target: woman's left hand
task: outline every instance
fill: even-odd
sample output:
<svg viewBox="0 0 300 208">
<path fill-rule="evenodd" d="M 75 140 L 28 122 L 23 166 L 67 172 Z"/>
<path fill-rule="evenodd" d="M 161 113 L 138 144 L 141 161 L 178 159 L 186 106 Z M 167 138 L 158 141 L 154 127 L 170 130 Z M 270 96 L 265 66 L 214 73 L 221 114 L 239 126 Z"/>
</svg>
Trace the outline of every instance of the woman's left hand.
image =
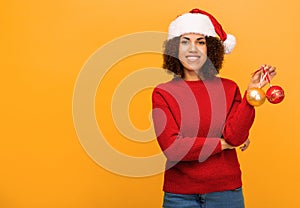
<svg viewBox="0 0 300 208">
<path fill-rule="evenodd" d="M 244 151 L 249 147 L 250 143 L 250 139 L 248 138 L 243 145 L 239 147 L 241 150 L 242 151 Z"/>
<path fill-rule="evenodd" d="M 256 71 L 252 76 L 249 83 L 248 88 L 249 89 L 256 87 L 259 88 L 263 88 L 268 82 L 268 80 L 267 79 L 261 80 L 261 78 L 264 74 L 263 69 L 269 74 L 269 78 L 271 81 L 276 74 L 276 68 L 275 66 L 267 65 L 262 65 L 260 70 Z"/>
</svg>

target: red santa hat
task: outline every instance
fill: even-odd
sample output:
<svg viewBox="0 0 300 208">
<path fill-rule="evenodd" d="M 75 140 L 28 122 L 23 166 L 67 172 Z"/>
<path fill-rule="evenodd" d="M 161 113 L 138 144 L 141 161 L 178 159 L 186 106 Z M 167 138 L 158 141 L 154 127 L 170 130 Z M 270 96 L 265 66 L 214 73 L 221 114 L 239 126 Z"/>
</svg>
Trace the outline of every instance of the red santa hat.
<svg viewBox="0 0 300 208">
<path fill-rule="evenodd" d="M 226 34 L 219 22 L 210 14 L 206 12 L 199 9 L 193 9 L 188 13 L 178 16 L 175 20 L 170 23 L 168 34 L 168 40 L 182 35 L 188 33 L 195 33 L 202 34 L 206 36 L 219 37 L 223 43 L 224 47 L 224 52 L 227 54 L 231 53 L 234 48 L 236 44 L 236 40 L 234 36 L 230 34 Z"/>
</svg>

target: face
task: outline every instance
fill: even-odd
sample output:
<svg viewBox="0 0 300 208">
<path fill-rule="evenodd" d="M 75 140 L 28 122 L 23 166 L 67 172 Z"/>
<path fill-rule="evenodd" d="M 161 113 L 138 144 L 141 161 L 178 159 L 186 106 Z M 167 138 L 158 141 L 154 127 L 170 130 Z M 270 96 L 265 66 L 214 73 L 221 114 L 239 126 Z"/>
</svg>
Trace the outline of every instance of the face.
<svg viewBox="0 0 300 208">
<path fill-rule="evenodd" d="M 180 37 L 179 50 L 179 59 L 182 64 L 184 68 L 184 72 L 185 76 L 188 74 L 192 74 L 196 75 L 200 72 L 199 71 L 205 62 L 207 58 L 207 49 L 205 36 L 200 34 L 193 34 L 189 33 L 191 34 L 185 34 Z"/>
</svg>

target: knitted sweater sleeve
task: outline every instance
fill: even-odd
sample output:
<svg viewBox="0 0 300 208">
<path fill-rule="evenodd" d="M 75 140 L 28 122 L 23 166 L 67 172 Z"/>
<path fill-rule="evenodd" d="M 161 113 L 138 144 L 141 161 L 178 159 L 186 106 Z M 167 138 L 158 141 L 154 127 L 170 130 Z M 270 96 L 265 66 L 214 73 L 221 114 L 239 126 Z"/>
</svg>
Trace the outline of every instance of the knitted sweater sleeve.
<svg viewBox="0 0 300 208">
<path fill-rule="evenodd" d="M 236 86 L 233 99 L 228 99 L 227 102 L 228 106 L 230 106 L 229 114 L 228 114 L 223 132 L 223 136 L 226 142 L 234 146 L 239 146 L 243 144 L 248 138 L 250 129 L 254 121 L 255 115 L 255 111 L 254 107 L 249 104 L 246 99 L 246 90 L 243 97 L 241 97 L 240 89 Z"/>
<path fill-rule="evenodd" d="M 221 143 L 220 142 L 220 138 L 192 137 L 183 137 L 180 133 L 180 126 L 176 122 L 172 111 L 170 107 L 167 103 L 164 96 L 160 92 L 158 89 L 154 89 L 152 96 L 152 117 L 157 138 L 157 140 L 163 152 L 169 161 L 197 161 L 202 162 L 211 156 L 216 154 L 222 151 Z"/>
</svg>

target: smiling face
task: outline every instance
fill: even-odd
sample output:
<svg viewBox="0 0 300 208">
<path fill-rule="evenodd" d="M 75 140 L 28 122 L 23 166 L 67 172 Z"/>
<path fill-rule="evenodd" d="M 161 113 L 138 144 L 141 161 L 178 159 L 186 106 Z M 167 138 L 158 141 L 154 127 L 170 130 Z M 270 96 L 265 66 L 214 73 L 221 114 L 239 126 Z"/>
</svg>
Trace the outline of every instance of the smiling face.
<svg viewBox="0 0 300 208">
<path fill-rule="evenodd" d="M 188 33 L 190 34 L 185 34 L 180 37 L 179 50 L 178 56 L 181 63 L 182 63 L 184 70 L 184 79 L 188 80 L 192 80 L 199 79 L 200 70 L 207 58 L 207 48 L 205 36 L 200 34 L 196 34 Z"/>
</svg>

